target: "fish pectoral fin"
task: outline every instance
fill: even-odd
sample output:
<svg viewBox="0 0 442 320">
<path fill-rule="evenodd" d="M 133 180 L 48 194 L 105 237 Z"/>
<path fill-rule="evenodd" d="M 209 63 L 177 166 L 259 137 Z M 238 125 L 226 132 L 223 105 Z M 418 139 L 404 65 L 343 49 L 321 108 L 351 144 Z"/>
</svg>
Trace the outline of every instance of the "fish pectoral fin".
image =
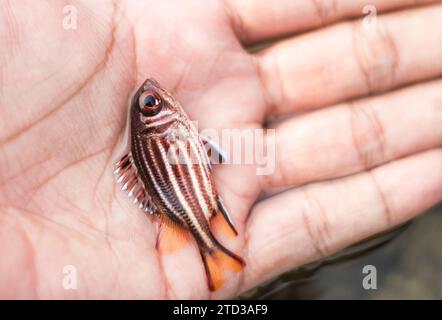
<svg viewBox="0 0 442 320">
<path fill-rule="evenodd" d="M 243 260 L 238 256 L 223 247 L 220 247 L 211 252 L 205 251 L 201 251 L 201 254 L 207 275 L 208 285 L 210 290 L 214 291 L 220 288 L 224 281 L 224 270 L 228 270 L 232 272 L 240 272 L 244 268 L 245 264 Z"/>
<path fill-rule="evenodd" d="M 162 214 L 160 218 L 161 219 L 159 233 L 157 238 L 156 247 L 159 253 L 164 254 L 169 254 L 174 252 L 182 248 L 188 244 L 191 238 L 190 239 L 189 231 L 183 227 L 179 225 L 173 221 L 164 214 Z"/>
<path fill-rule="evenodd" d="M 218 205 L 218 209 L 212 217 L 210 221 L 211 228 L 214 232 L 223 234 L 223 235 L 231 238 L 237 236 L 238 234 L 233 224 L 233 222 L 230 216 L 221 199 L 218 196 L 217 201 Z"/>
<path fill-rule="evenodd" d="M 126 192 L 129 198 L 134 198 L 134 204 L 137 204 L 139 208 L 145 212 L 150 214 L 157 213 L 157 211 L 139 176 L 138 171 L 134 163 L 133 158 L 131 153 L 129 152 L 122 157 L 115 165 L 114 173 L 117 177 L 117 182 L 122 186 L 122 190 Z"/>
<path fill-rule="evenodd" d="M 214 164 L 218 164 L 225 163 L 227 160 L 227 156 L 225 152 L 218 143 L 208 136 L 200 134 L 200 137 L 204 145 L 204 148 L 206 152 L 207 160 L 209 165 Z"/>
</svg>

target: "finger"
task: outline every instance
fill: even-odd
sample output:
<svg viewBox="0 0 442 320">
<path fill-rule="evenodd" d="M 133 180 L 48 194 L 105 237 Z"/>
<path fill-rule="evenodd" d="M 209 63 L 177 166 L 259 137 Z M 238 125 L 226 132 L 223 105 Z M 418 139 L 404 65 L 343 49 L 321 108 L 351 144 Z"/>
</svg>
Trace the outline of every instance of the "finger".
<svg viewBox="0 0 442 320">
<path fill-rule="evenodd" d="M 247 257 L 248 267 L 243 288 L 247 289 L 294 267 L 333 253 L 360 240 L 408 220 L 442 200 L 442 148 L 429 151 L 393 162 L 368 172 L 334 181 L 315 184 L 284 193 L 264 201 L 255 207 L 248 222 L 248 253 Z"/>
<path fill-rule="evenodd" d="M 269 108 L 268 113 L 275 117 L 295 111 L 310 109 L 333 104 L 351 98 L 385 90 L 409 83 L 439 76 L 442 72 L 442 29 L 439 22 L 442 18 L 442 5 L 438 5 L 395 13 L 379 17 L 375 29 L 367 28 L 359 22 L 348 22 L 301 37 L 288 40 L 274 46 L 257 55 L 257 64 Z"/>
<path fill-rule="evenodd" d="M 427 83 L 413 86 L 392 93 L 340 105 L 286 120 L 276 127 L 276 165 L 272 175 L 262 176 L 262 180 L 264 189 L 278 188 L 304 184 L 309 182 L 339 177 L 365 170 L 394 159 L 435 147 L 442 147 L 442 79 Z"/>
<path fill-rule="evenodd" d="M 290 0 L 277 0 L 271 1 L 249 0 L 225 0 L 236 33 L 241 40 L 246 43 L 251 43 L 306 30 L 319 27 L 346 18 L 356 17 L 370 14 L 412 6 L 437 2 L 441 0 L 419 0 L 415 1 L 393 0 L 374 0 L 368 5 L 367 1 L 359 0 L 340 1 L 328 0 L 300 0 L 296 1 Z"/>
</svg>

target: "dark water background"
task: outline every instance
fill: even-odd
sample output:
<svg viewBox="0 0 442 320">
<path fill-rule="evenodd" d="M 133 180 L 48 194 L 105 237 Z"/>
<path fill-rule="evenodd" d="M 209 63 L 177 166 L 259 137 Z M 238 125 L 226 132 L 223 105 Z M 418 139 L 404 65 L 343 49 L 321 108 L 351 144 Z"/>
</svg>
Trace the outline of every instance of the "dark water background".
<svg viewBox="0 0 442 320">
<path fill-rule="evenodd" d="M 240 298 L 265 299 L 442 299 L 442 203 L 414 220 L 394 230 L 385 233 L 346 249 L 325 261 L 308 265 L 285 274 L 266 285 L 256 289 L 246 294 Z M 377 290 L 367 290 L 362 287 L 362 280 L 366 275 L 362 271 L 365 265 L 372 265 L 376 267 L 377 273 Z"/>
</svg>

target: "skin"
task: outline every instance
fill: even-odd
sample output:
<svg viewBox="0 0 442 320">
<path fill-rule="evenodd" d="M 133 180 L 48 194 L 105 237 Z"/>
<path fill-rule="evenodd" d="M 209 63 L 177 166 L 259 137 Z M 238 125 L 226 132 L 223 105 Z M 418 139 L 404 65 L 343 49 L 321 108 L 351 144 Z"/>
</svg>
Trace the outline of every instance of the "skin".
<svg viewBox="0 0 442 320">
<path fill-rule="evenodd" d="M 372 0 L 378 11 L 377 29 L 370 32 L 361 27 L 361 21 L 349 22 L 344 19 L 361 15 L 364 1 L 329 1 L 283 0 L 264 2 L 256 0 L 194 1 L 72 1 L 78 10 L 78 30 L 65 30 L 62 26 L 64 2 L 5 1 L 0 5 L 0 298 L 230 298 L 295 267 L 331 254 L 364 238 L 413 218 L 442 199 L 442 94 L 440 77 L 442 73 L 442 6 L 440 1 Z M 190 246 L 173 255 L 159 256 L 155 250 L 156 225 L 133 206 L 117 188 L 111 172 L 131 93 L 149 76 L 156 78 L 175 95 L 191 118 L 198 120 L 200 128 L 260 128 L 271 119 L 285 117 L 273 125 L 277 128 L 277 159 L 275 172 L 268 176 L 256 176 L 253 166 L 219 166 L 215 171 L 217 186 L 239 232 L 238 238 L 221 240 L 229 249 L 242 255 L 248 264 L 243 273 L 229 275 L 223 288 L 213 294 L 208 291 L 203 267 L 196 247 Z M 65 265 L 75 266 L 78 278 L 78 290 L 65 290 L 62 285 Z M 243 45 L 284 37 L 289 36 L 266 50 L 251 54 L 243 50 Z"/>
</svg>

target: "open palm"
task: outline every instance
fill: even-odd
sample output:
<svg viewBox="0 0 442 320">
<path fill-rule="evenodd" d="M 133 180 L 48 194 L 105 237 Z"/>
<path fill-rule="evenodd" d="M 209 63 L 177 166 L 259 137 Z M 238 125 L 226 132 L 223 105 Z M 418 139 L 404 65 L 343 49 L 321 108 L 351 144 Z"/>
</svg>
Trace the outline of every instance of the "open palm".
<svg viewBox="0 0 442 320">
<path fill-rule="evenodd" d="M 72 3 L 78 13 L 78 29 L 63 29 L 63 2 L 38 3 L 22 0 L 0 2 L 0 297 L 25 298 L 186 298 L 231 297 L 287 270 L 327 255 L 366 237 L 410 219 L 442 199 L 442 82 L 438 78 L 442 73 L 442 6 L 433 4 L 417 8 L 408 7 L 408 1 L 373 1 L 380 11 L 405 9 L 378 17 L 376 29 L 365 28 L 361 22 L 341 22 L 329 28 L 325 25 L 362 13 L 363 1 L 335 2 L 278 0 L 273 2 L 231 0 L 219 1 L 80 1 Z M 208 291 L 203 266 L 197 250 L 191 246 L 171 255 L 161 256 L 155 251 L 156 231 L 155 223 L 134 206 L 115 184 L 112 169 L 131 94 L 146 77 L 154 77 L 178 99 L 191 118 L 197 120 L 200 128 L 261 128 L 271 120 L 302 111 L 317 111 L 287 118 L 276 123 L 276 169 L 271 175 L 257 177 L 254 166 L 224 165 L 215 169 L 217 186 L 234 220 L 240 235 L 234 239 L 220 239 L 230 248 L 243 256 L 247 264 L 243 273 L 230 275 L 222 289 L 214 293 Z M 247 53 L 241 46 L 314 28 L 319 30 L 283 41 L 256 54 Z M 78 286 L 75 291 L 62 286 L 67 265 L 76 268 Z M 267 196 L 257 203 L 259 194 Z M 375 96 L 379 91 L 392 91 Z M 440 1 L 413 1 L 427 3 Z"/>
</svg>

